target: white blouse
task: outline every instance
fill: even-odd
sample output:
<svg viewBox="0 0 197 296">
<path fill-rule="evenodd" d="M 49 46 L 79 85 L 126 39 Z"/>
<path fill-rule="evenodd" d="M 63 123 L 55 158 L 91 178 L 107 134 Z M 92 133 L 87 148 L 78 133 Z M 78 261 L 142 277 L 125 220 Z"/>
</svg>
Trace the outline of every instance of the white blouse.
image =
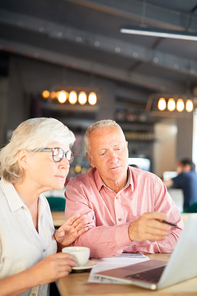
<svg viewBox="0 0 197 296">
<path fill-rule="evenodd" d="M 56 252 L 57 250 L 57 246 L 56 242 L 53 238 L 54 230 L 54 226 L 49 205 L 44 195 L 42 193 L 39 198 L 39 202 L 38 233 L 36 230 L 29 210 L 20 198 L 17 192 L 12 184 L 2 179 L 0 182 L 0 279 L 16 274 L 31 267 L 44 258 Z M 25 296 L 33 295 L 44 296 L 48 295 L 48 285 L 39 286 L 38 292 L 34 293 L 34 289 L 30 289 L 21 295 Z"/>
</svg>

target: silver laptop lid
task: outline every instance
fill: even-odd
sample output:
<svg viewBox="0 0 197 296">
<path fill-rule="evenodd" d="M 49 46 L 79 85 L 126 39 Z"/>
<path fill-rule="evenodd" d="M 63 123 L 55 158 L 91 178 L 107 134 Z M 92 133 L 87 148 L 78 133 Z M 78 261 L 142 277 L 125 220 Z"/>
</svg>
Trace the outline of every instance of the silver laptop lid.
<svg viewBox="0 0 197 296">
<path fill-rule="evenodd" d="M 97 274 L 102 277 L 103 276 L 109 278 L 115 278 L 121 280 L 122 283 L 128 283 L 154 290 L 163 288 L 177 283 L 191 278 L 197 276 L 197 218 L 197 214 L 191 214 L 184 228 L 172 254 L 168 262 L 156 260 L 152 260 L 139 263 L 120 268 L 109 270 L 104 271 Z M 130 275 L 140 272 L 145 271 L 149 272 L 155 268 L 163 265 L 167 265 L 166 266 L 158 282 L 149 282 L 140 280 L 136 280 L 130 277 Z"/>
<path fill-rule="evenodd" d="M 173 252 L 161 277 L 158 284 L 158 288 L 161 288 L 177 283 L 191 278 L 197 276 L 197 214 L 190 214 L 188 219 Z"/>
</svg>

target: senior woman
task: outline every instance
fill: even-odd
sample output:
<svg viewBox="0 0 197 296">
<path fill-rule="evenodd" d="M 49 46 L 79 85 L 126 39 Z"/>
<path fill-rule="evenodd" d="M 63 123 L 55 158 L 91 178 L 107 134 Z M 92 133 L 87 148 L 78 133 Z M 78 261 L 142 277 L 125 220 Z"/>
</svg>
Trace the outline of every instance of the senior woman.
<svg viewBox="0 0 197 296">
<path fill-rule="evenodd" d="M 58 190 L 63 189 L 66 177 L 69 171 L 69 167 L 73 157 L 73 153 L 70 149 L 75 140 L 74 134 L 61 122 L 52 118 L 34 118 L 25 121 L 19 125 L 13 133 L 11 140 L 0 152 L 0 175 L 1 179 L 0 184 L 0 295 L 29 295 L 49 295 L 48 283 L 52 282 L 67 275 L 76 264 L 75 259 L 72 255 L 61 252 L 57 252 L 57 247 L 60 251 L 63 246 L 71 244 L 76 238 L 87 230 L 84 226 L 86 216 L 77 215 L 73 216 L 55 232 L 49 205 L 45 197 L 42 193 L 49 190 Z"/>
</svg>

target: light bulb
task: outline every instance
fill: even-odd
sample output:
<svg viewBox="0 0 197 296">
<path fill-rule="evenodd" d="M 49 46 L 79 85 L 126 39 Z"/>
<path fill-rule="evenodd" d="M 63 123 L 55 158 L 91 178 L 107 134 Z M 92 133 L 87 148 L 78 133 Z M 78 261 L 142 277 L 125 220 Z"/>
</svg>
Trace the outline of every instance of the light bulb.
<svg viewBox="0 0 197 296">
<path fill-rule="evenodd" d="M 56 93 L 57 92 L 53 91 L 51 93 L 51 99 L 55 99 L 56 97 Z"/>
<path fill-rule="evenodd" d="M 164 98 L 160 98 L 158 102 L 158 108 L 161 112 L 162 111 L 166 109 L 166 102 Z"/>
<path fill-rule="evenodd" d="M 60 91 L 59 91 L 54 94 L 56 94 L 56 98 L 58 101 Z"/>
<path fill-rule="evenodd" d="M 170 98 L 168 101 L 167 107 L 170 112 L 173 111 L 174 111 L 175 107 L 175 102 L 173 98 Z"/>
<path fill-rule="evenodd" d="M 90 105 L 95 105 L 97 102 L 97 97 L 95 93 L 93 92 L 91 92 L 88 97 L 88 101 Z"/>
<path fill-rule="evenodd" d="M 82 168 L 81 167 L 80 165 L 76 165 L 75 169 L 76 173 L 80 173 Z"/>
<path fill-rule="evenodd" d="M 178 99 L 176 108 L 178 112 L 182 112 L 184 109 L 184 103 L 182 99 Z"/>
<path fill-rule="evenodd" d="M 48 90 L 44 90 L 42 93 L 43 98 L 47 99 L 49 97 L 50 93 Z"/>
<path fill-rule="evenodd" d="M 58 95 L 58 100 L 61 104 L 62 103 L 66 102 L 67 98 L 67 94 L 68 96 L 67 92 L 66 92 L 63 90 L 59 92 Z"/>
<path fill-rule="evenodd" d="M 85 92 L 83 91 L 82 90 L 79 94 L 78 100 L 81 105 L 84 105 L 87 101 L 87 96 Z"/>
<path fill-rule="evenodd" d="M 193 111 L 193 103 L 189 98 L 186 102 L 186 111 L 189 112 Z"/>
<path fill-rule="evenodd" d="M 75 91 L 71 91 L 69 95 L 69 100 L 70 104 L 75 104 L 77 101 L 77 93 Z"/>
</svg>

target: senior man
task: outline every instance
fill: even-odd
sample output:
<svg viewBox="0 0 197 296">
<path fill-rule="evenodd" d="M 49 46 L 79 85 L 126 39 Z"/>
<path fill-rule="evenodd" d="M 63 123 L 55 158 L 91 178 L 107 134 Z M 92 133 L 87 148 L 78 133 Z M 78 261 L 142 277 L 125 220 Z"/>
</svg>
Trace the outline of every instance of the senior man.
<svg viewBox="0 0 197 296">
<path fill-rule="evenodd" d="M 89 230 L 83 234 L 75 241 L 74 245 L 86 246 L 91 249 L 90 257 L 99 258 L 117 256 L 123 252 L 142 253 L 154 253 L 158 252 L 169 253 L 173 250 L 183 227 L 183 223 L 179 211 L 171 198 L 167 192 L 166 187 L 160 179 L 154 174 L 132 167 L 128 166 L 128 149 L 124 134 L 121 128 L 115 121 L 109 120 L 102 120 L 95 123 L 88 128 L 85 134 L 85 143 L 87 151 L 86 155 L 92 167 L 87 173 L 78 175 L 70 181 L 66 187 L 66 207 L 65 214 L 66 220 L 75 213 L 86 214 L 87 216 Z M 177 225 L 179 228 L 169 226 L 161 222 L 163 219 Z"/>
</svg>

